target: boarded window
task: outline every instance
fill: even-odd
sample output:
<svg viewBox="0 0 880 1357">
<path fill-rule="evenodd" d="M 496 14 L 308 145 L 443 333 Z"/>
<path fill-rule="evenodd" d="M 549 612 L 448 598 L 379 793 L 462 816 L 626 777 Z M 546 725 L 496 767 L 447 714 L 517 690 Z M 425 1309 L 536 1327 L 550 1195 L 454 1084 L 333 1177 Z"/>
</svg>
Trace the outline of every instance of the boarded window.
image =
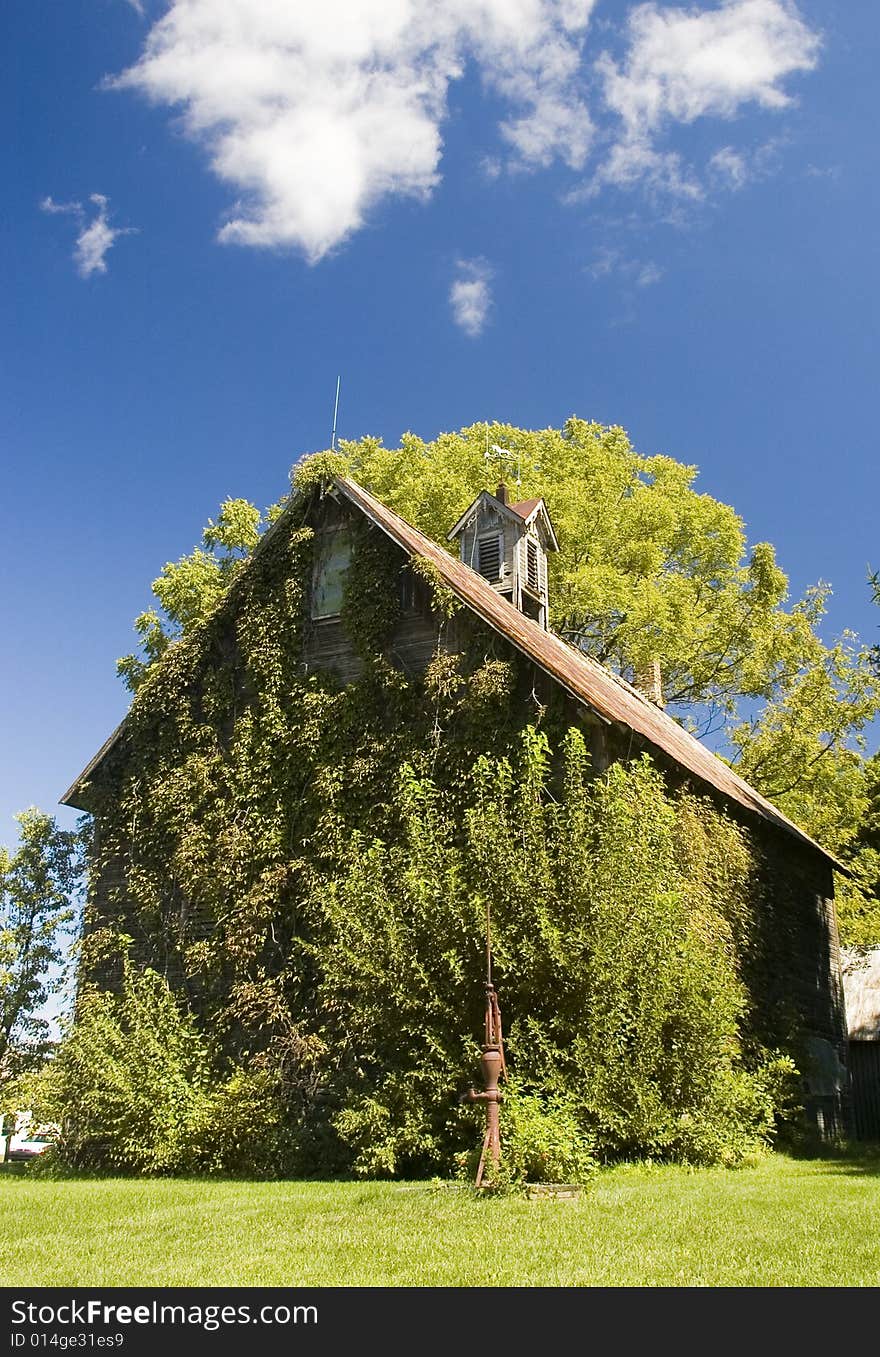
<svg viewBox="0 0 880 1357">
<path fill-rule="evenodd" d="M 319 541 L 313 577 L 312 606 L 311 613 L 313 620 L 340 616 L 344 580 L 349 564 L 351 548 L 349 534 L 343 530 L 328 535 Z"/>
<path fill-rule="evenodd" d="M 478 573 L 488 580 L 494 582 L 500 578 L 501 556 L 501 538 L 499 534 L 494 534 L 481 538 L 478 543 L 477 564 Z"/>
<path fill-rule="evenodd" d="M 540 593 L 539 566 L 539 561 L 537 544 L 529 538 L 526 543 L 526 561 L 527 565 L 526 576 L 527 587 L 535 593 Z"/>
</svg>

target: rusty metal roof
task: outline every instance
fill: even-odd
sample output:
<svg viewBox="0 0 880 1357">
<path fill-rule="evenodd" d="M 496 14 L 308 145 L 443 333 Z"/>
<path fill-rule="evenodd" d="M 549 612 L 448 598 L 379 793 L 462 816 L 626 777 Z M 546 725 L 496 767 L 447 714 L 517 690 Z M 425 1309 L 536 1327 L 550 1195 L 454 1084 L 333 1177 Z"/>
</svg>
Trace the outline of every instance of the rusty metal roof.
<svg viewBox="0 0 880 1357">
<path fill-rule="evenodd" d="M 634 687 L 520 612 L 465 563 L 458 560 L 351 480 L 337 477 L 335 485 L 357 507 L 405 551 L 431 561 L 455 596 L 574 696 L 609 721 L 628 727 L 652 746 L 702 782 L 810 846 L 840 871 L 849 871 L 671 717 L 644 698 Z"/>
<path fill-rule="evenodd" d="M 531 514 L 542 502 L 542 498 L 536 498 L 508 505 L 511 511 L 517 514 L 524 519 L 528 519 Z"/>
<path fill-rule="evenodd" d="M 630 728 L 648 744 L 707 785 L 786 832 L 819 853 L 839 871 L 850 872 L 672 718 L 644 698 L 634 687 L 521 613 L 466 564 L 458 560 L 350 479 L 339 477 L 332 482 L 338 491 L 408 554 L 430 561 L 453 594 L 468 608 L 582 702 L 606 720 Z M 126 728 L 124 719 L 61 799 L 61 803 L 81 807 L 82 785 L 116 744 Z M 261 544 L 280 530 L 288 511 L 284 511 L 261 540 Z M 518 513 L 532 502 L 512 506 Z"/>
</svg>

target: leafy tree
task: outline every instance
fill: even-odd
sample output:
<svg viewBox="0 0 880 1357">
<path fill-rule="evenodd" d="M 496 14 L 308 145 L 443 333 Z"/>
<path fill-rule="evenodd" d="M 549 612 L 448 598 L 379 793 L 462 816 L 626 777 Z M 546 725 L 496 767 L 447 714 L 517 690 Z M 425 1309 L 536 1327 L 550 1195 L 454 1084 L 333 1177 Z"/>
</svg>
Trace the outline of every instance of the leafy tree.
<svg viewBox="0 0 880 1357">
<path fill-rule="evenodd" d="M 504 478 L 521 499 L 544 496 L 557 529 L 561 551 L 551 557 L 551 623 L 556 631 L 604 664 L 632 678 L 654 657 L 661 662 L 665 697 L 672 712 L 701 735 L 716 733 L 744 776 L 833 851 L 845 851 L 865 806 L 860 734 L 880 707 L 880 694 L 868 651 L 849 633 L 828 647 L 819 636 L 830 587 L 820 584 L 789 606 L 787 580 L 767 542 L 747 548 L 743 522 L 732 508 L 694 489 L 696 469 L 664 455 L 644 456 L 634 450 L 624 430 L 571 417 L 562 429 L 531 431 L 500 423 L 474 425 L 427 442 L 408 432 L 393 450 L 374 437 L 339 443 L 339 452 L 309 457 L 293 472 L 295 489 L 333 471 L 352 476 L 405 518 L 447 547 L 446 533 L 474 495 Z M 230 499 L 204 533 L 204 547 L 166 567 L 152 587 L 165 617 L 151 609 L 135 621 L 145 654 L 121 659 L 118 669 L 133 689 L 171 641 L 209 612 L 257 540 L 263 520 L 252 504 Z"/>
<path fill-rule="evenodd" d="M 162 610 L 164 621 L 155 607 L 144 611 L 135 620 L 134 627 L 144 655 L 128 654 L 117 661 L 117 671 L 131 690 L 135 692 L 152 665 L 160 659 L 172 641 L 208 615 L 220 600 L 243 562 L 257 545 L 265 520 L 258 509 L 243 499 L 227 499 L 221 506 L 216 523 L 210 519 L 202 535 L 203 545 L 175 563 L 166 563 L 160 575 L 152 584 L 152 591 Z"/>
<path fill-rule="evenodd" d="M 815 590 L 791 611 L 801 625 L 789 662 L 782 661 L 774 691 L 751 719 L 744 719 L 728 731 L 738 772 L 834 853 L 845 854 L 856 835 L 868 802 L 862 732 L 878 710 L 878 686 L 864 651 L 849 632 L 831 646 L 824 645 L 815 632 L 824 611 L 824 590 Z"/>
<path fill-rule="evenodd" d="M 864 783 L 865 806 L 846 856 L 855 880 L 845 883 L 838 893 L 838 913 L 841 937 L 846 945 L 859 951 L 880 945 L 880 753 L 866 763 Z"/>
<path fill-rule="evenodd" d="M 857 817 L 854 832 L 846 846 L 844 854 L 855 878 L 842 884 L 838 894 L 838 915 L 842 941 L 857 952 L 880 946 L 880 752 L 863 764 L 861 789 L 862 799 L 861 810 Z M 875 572 L 868 576 L 875 603 L 880 604 L 880 573 Z M 880 646 L 874 645 L 871 654 L 874 667 L 880 677 Z"/>
<path fill-rule="evenodd" d="M 0 1104 L 5 1103 L 13 1081 L 26 1070 L 42 1063 L 51 1048 L 49 1022 L 38 1013 L 49 997 L 61 991 L 67 978 L 64 943 L 75 917 L 74 899 L 80 872 L 80 844 L 77 834 L 59 829 L 54 819 L 32 807 L 16 817 L 20 826 L 20 842 L 14 853 L 0 847 Z"/>
</svg>

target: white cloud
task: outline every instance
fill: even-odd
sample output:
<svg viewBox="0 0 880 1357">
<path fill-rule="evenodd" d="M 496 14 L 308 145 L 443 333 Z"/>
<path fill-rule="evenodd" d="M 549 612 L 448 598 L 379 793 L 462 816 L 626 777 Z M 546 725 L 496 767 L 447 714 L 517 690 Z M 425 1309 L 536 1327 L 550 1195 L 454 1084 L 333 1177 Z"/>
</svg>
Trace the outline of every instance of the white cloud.
<svg viewBox="0 0 880 1357">
<path fill-rule="evenodd" d="M 390 195 L 426 198 L 438 183 L 448 89 L 473 59 L 484 84 L 510 107 L 512 115 L 499 129 L 515 164 L 531 169 L 558 157 L 575 169 L 584 163 L 591 136 L 590 118 L 575 85 L 582 63 L 581 45 L 595 0 L 367 0 L 324 0 L 319 4 L 292 3 L 288 0 L 173 0 L 167 13 L 151 28 L 140 60 L 110 84 L 138 90 L 155 102 L 180 109 L 186 133 L 205 146 L 214 172 L 241 196 L 219 232 L 221 240 L 256 246 L 290 246 L 315 262 L 362 225 L 371 208 Z"/>
<path fill-rule="evenodd" d="M 82 204 L 78 202 L 56 203 L 49 194 L 39 204 L 41 210 L 50 214 L 63 214 L 82 215 Z"/>
<path fill-rule="evenodd" d="M 118 237 L 136 232 L 136 228 L 111 226 L 109 222 L 109 202 L 105 195 L 91 194 L 89 200 L 94 210 L 91 220 L 87 220 L 87 211 L 81 202 L 56 203 L 51 196 L 45 197 L 40 203 L 41 210 L 51 214 L 65 214 L 74 216 L 79 224 L 79 231 L 72 254 L 81 277 L 88 278 L 94 274 L 107 272 L 106 256 Z"/>
<path fill-rule="evenodd" d="M 457 260 L 456 269 L 457 275 L 450 289 L 449 298 L 455 323 L 471 337 L 476 337 L 481 334 L 487 322 L 492 303 L 490 284 L 492 276 L 492 270 L 485 259 Z"/>
<path fill-rule="evenodd" d="M 163 16 L 150 26 L 139 61 L 107 84 L 137 91 L 155 103 L 178 111 L 182 131 L 203 148 L 213 171 L 231 190 L 232 202 L 218 233 L 220 241 L 258 247 L 297 249 L 315 263 L 361 227 L 381 202 L 401 197 L 427 200 L 439 183 L 450 88 L 472 67 L 501 112 L 494 139 L 473 149 L 488 181 L 506 171 L 534 171 L 557 163 L 588 178 L 569 201 L 599 193 L 607 184 L 673 194 L 685 206 L 735 178 L 736 147 L 725 148 L 709 166 L 693 166 L 671 139 L 676 129 L 702 118 L 732 119 L 748 107 L 779 112 L 792 101 L 784 81 L 817 65 L 819 41 L 791 0 L 731 0 L 685 7 L 654 0 L 623 10 L 623 52 L 616 57 L 585 50 L 593 0 L 202 0 L 165 0 Z M 605 34 L 620 21 L 614 16 L 602 24 Z M 589 165 L 599 146 L 602 159 Z"/>
<path fill-rule="evenodd" d="M 750 176 L 749 166 L 745 155 L 729 145 L 718 150 L 710 159 L 709 166 L 712 171 L 732 189 L 739 189 L 747 182 Z"/>
<path fill-rule="evenodd" d="M 74 257 L 81 276 L 88 277 L 95 273 L 106 273 L 107 267 L 105 257 L 119 235 L 128 233 L 129 229 L 118 229 L 110 226 L 108 220 L 108 201 L 103 195 L 92 194 L 90 200 L 97 210 L 91 222 L 84 226 L 77 239 L 74 251 Z"/>
<path fill-rule="evenodd" d="M 751 182 L 765 178 L 776 170 L 778 165 L 781 140 L 774 138 L 759 146 L 745 150 L 737 149 L 731 146 L 724 146 L 714 153 L 708 163 L 708 170 L 715 184 L 731 191 L 738 191 Z"/>
<path fill-rule="evenodd" d="M 629 19 L 629 47 L 623 63 L 614 62 L 606 52 L 597 63 L 607 107 L 619 118 L 619 132 L 596 181 L 628 187 L 640 181 L 689 197 L 700 197 L 703 189 L 675 152 L 658 152 L 655 141 L 674 123 L 687 124 L 704 117 L 734 118 L 748 103 L 779 111 L 792 101 L 780 84 L 787 76 L 816 67 L 820 38 L 804 23 L 791 0 L 728 0 L 715 10 L 661 8 L 653 1 L 633 9 Z M 733 169 L 735 150 L 728 148 L 727 169 Z"/>
<path fill-rule="evenodd" d="M 595 281 L 617 275 L 628 283 L 642 288 L 654 285 L 660 281 L 664 275 L 664 270 L 651 260 L 644 261 L 630 257 L 617 248 L 600 247 L 587 270 Z"/>
<path fill-rule="evenodd" d="M 652 261 L 648 261 L 638 267 L 635 277 L 636 286 L 643 287 L 652 286 L 661 280 L 663 276 L 663 270 Z"/>
</svg>

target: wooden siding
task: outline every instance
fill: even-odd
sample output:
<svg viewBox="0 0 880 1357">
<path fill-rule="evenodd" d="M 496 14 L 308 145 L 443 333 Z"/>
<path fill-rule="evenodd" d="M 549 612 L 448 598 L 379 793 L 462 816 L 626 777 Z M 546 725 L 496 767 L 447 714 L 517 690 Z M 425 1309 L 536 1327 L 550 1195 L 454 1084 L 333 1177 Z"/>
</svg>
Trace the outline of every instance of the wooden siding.
<svg viewBox="0 0 880 1357">
<path fill-rule="evenodd" d="M 501 538 L 501 565 L 499 578 L 493 581 L 485 580 L 489 586 L 503 595 L 512 593 L 517 572 L 516 554 L 520 535 L 516 525 L 509 515 L 495 510 L 485 502 L 475 513 L 475 520 L 465 528 L 460 537 L 461 560 L 470 568 L 479 574 L 479 541 L 484 537 L 496 534 Z"/>
<path fill-rule="evenodd" d="M 405 674 L 415 676 L 423 673 L 436 649 L 438 633 L 438 621 L 431 608 L 431 596 L 427 585 L 407 571 L 405 579 L 398 571 L 397 578 L 390 576 L 383 586 L 391 590 L 397 589 L 403 606 L 386 651 L 388 659 Z M 342 617 L 312 619 L 307 625 L 303 640 L 303 666 L 306 672 L 332 671 L 345 684 L 356 682 L 363 673 L 364 663 L 346 630 Z M 364 520 L 345 502 L 325 511 L 325 532 L 334 533 L 353 524 L 355 516 L 362 525 Z M 400 572 L 410 561 L 409 553 L 399 550 Z M 376 532 L 370 525 L 367 531 Z"/>
</svg>

